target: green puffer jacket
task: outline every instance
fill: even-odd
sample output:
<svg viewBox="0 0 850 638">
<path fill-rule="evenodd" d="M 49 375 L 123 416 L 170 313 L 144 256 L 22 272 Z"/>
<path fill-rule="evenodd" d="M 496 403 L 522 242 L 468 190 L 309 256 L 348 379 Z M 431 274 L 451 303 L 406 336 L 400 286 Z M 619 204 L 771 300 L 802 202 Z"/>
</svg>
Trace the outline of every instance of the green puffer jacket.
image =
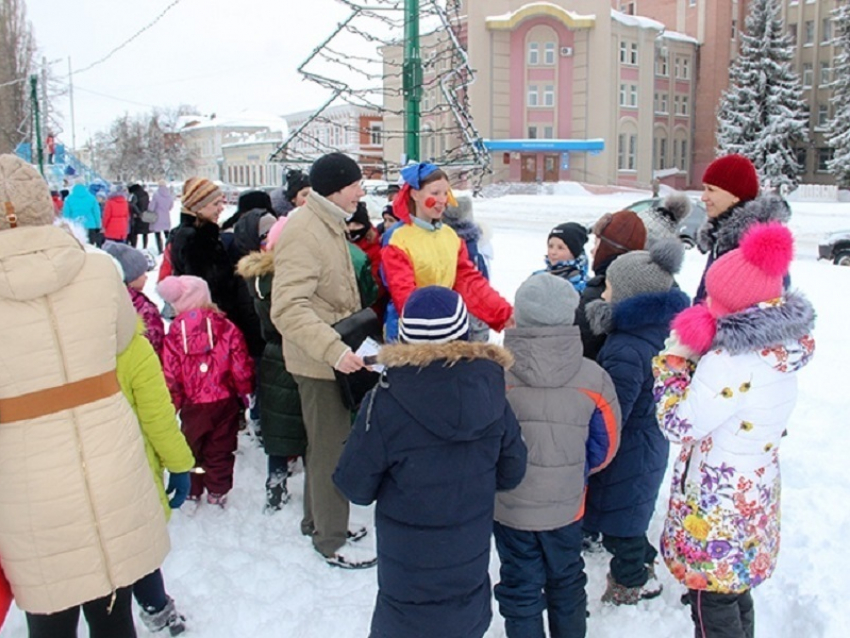
<svg viewBox="0 0 850 638">
<path fill-rule="evenodd" d="M 268 455 L 285 456 L 304 455 L 307 441 L 302 415 L 300 399 L 296 382 L 285 366 L 281 336 L 270 319 L 271 295 L 274 271 L 274 257 L 272 252 L 252 252 L 238 261 L 237 272 L 247 281 L 259 319 L 265 346 L 260 360 L 257 387 L 260 410 L 260 419 L 265 450 Z"/>
</svg>

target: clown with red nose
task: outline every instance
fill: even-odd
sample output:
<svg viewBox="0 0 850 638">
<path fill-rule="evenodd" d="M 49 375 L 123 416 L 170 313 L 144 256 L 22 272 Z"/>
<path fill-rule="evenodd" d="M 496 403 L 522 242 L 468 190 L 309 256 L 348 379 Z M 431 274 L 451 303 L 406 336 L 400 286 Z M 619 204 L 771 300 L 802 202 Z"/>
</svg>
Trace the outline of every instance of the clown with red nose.
<svg viewBox="0 0 850 638">
<path fill-rule="evenodd" d="M 452 289 L 459 293 L 471 313 L 480 318 L 494 330 L 499 331 L 513 324 L 512 307 L 475 268 L 469 258 L 465 244 L 449 226 L 441 222 L 447 204 L 456 205 L 447 174 L 432 163 L 418 163 L 406 167 L 400 172 L 404 183 L 393 204 L 394 213 L 402 223 L 387 231 L 383 237 L 382 260 L 383 278 L 392 299 L 386 320 L 386 338 L 393 341 L 397 335 L 397 319 L 411 293 L 418 288 L 435 285 Z"/>
</svg>

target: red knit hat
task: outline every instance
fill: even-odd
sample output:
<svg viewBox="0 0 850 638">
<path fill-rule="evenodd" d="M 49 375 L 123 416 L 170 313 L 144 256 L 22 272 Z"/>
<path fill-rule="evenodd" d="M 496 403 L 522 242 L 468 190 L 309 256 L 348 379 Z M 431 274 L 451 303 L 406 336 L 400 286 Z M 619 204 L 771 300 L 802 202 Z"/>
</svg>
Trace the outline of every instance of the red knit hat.
<svg viewBox="0 0 850 638">
<path fill-rule="evenodd" d="M 793 238 L 791 232 L 778 221 L 764 224 L 755 224 L 745 233 L 738 248 L 723 255 L 710 267 L 706 275 L 706 288 L 710 311 L 713 316 L 718 317 L 739 312 L 753 305 L 781 297 L 783 293 L 784 279 L 793 257 Z"/>
<path fill-rule="evenodd" d="M 702 179 L 703 183 L 718 187 L 745 201 L 754 200 L 759 194 L 759 183 L 756 169 L 750 160 L 741 155 L 731 154 L 714 160 L 706 169 Z"/>
<path fill-rule="evenodd" d="M 595 252 L 592 266 L 594 271 L 609 258 L 636 250 L 644 250 L 647 235 L 645 226 L 637 214 L 631 211 L 624 210 L 613 214 L 607 213 L 597 221 L 593 228 L 593 234 L 601 240 Z"/>
</svg>

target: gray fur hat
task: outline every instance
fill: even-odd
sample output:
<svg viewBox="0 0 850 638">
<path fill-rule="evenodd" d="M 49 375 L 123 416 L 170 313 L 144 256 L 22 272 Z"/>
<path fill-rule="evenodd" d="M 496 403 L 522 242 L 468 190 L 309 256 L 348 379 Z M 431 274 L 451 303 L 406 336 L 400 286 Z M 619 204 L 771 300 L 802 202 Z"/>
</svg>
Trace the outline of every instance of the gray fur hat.
<svg viewBox="0 0 850 638">
<path fill-rule="evenodd" d="M 646 247 L 648 249 L 657 242 L 666 239 L 678 239 L 678 228 L 682 221 L 689 213 L 691 209 L 690 199 L 682 193 L 673 193 L 664 199 L 658 206 L 641 212 L 639 216 L 643 222 L 647 232 Z"/>
<path fill-rule="evenodd" d="M 517 327 L 549 327 L 574 325 L 575 313 L 580 301 L 579 295 L 568 281 L 547 272 L 541 272 L 531 276 L 518 288 L 515 296 L 514 313 Z"/>
<path fill-rule="evenodd" d="M 669 291 L 674 283 L 674 274 L 680 270 L 684 257 L 684 246 L 676 239 L 667 239 L 655 243 L 650 250 L 633 251 L 617 258 L 607 271 L 606 278 L 612 289 L 611 303 L 615 303 L 642 294 Z"/>
<path fill-rule="evenodd" d="M 450 221 L 462 222 L 466 221 L 473 222 L 473 201 L 471 195 L 460 195 L 456 197 L 457 206 L 447 205 L 442 216 Z"/>
</svg>

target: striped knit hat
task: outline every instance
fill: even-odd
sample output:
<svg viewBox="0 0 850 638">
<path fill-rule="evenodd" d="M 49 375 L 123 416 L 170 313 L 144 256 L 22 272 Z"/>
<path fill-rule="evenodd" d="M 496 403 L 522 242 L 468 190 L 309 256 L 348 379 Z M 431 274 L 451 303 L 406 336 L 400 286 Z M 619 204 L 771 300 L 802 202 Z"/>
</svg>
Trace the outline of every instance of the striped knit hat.
<svg viewBox="0 0 850 638">
<path fill-rule="evenodd" d="M 402 342 L 411 343 L 424 343 L 441 344 L 456 340 L 468 340 L 469 321 L 466 307 L 460 295 L 448 288 L 437 286 L 427 286 L 414 291 L 405 303 L 399 326 L 399 337 Z"/>
<path fill-rule="evenodd" d="M 195 177 L 190 177 L 184 184 L 182 198 L 183 212 L 193 215 L 222 195 L 221 189 L 211 181 L 205 178 Z"/>
</svg>

